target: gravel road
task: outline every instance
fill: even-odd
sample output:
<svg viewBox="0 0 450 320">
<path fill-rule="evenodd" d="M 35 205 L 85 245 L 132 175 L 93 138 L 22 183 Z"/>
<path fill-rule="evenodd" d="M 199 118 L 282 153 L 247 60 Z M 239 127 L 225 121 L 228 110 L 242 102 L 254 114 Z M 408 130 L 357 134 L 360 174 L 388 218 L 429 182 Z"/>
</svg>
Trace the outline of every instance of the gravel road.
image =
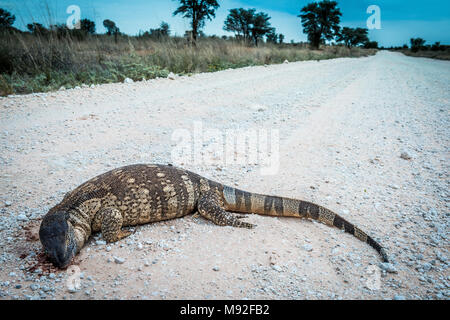
<svg viewBox="0 0 450 320">
<path fill-rule="evenodd" d="M 398 53 L 380 52 L 375 56 L 354 59 L 346 58 L 255 67 L 166 79 L 78 88 L 50 93 L 0 98 L 0 298 L 5 299 L 384 299 L 450 299 L 449 250 L 449 142 L 450 62 L 408 57 Z M 376 252 L 350 235 L 318 223 L 299 219 L 266 217 L 251 214 L 247 220 L 258 225 L 252 230 L 218 227 L 196 216 L 138 227 L 132 236 L 116 244 L 107 245 L 96 234 L 67 271 L 54 270 L 43 260 L 37 232 L 41 217 L 70 190 L 92 177 L 116 167 L 136 163 L 170 163 L 174 145 L 172 134 L 178 129 L 193 130 L 195 121 L 201 121 L 205 130 L 278 129 L 280 139 L 278 174 L 261 176 L 258 165 L 227 166 L 184 163 L 183 167 L 215 180 L 250 191 L 304 199 L 326 206 L 358 225 L 379 240 L 387 249 L 392 261 L 389 265 L 382 264 Z"/>
</svg>

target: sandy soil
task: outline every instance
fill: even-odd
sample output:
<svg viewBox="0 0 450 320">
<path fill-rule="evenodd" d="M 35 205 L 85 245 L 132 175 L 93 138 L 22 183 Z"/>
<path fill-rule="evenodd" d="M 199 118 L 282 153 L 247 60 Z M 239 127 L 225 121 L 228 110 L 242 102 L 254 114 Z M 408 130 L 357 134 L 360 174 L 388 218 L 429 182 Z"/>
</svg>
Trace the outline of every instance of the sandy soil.
<svg viewBox="0 0 450 320">
<path fill-rule="evenodd" d="M 41 94 L 0 98 L 0 295 L 2 299 L 365 299 L 449 299 L 448 243 L 449 223 L 449 138 L 450 62 L 408 57 L 398 53 L 380 52 L 374 57 L 302 62 L 251 68 L 125 84 L 113 84 Z M 183 167 L 220 182 L 246 190 L 309 200 L 334 210 L 378 239 L 387 249 L 393 261 L 389 267 L 382 265 L 375 251 L 352 236 L 318 223 L 298 219 L 250 216 L 247 220 L 258 225 L 254 230 L 219 227 L 196 216 L 138 227 L 134 235 L 116 244 L 106 246 L 96 234 L 68 270 L 58 271 L 48 266 L 42 256 L 37 232 L 41 217 L 69 191 L 88 179 L 113 168 L 132 163 L 170 163 L 172 150 L 177 143 L 170 138 L 176 129 L 193 130 L 194 121 L 202 121 L 204 129 L 278 129 L 280 134 L 280 165 L 277 175 L 261 175 L 258 165 L 234 166 L 184 164 Z"/>
</svg>

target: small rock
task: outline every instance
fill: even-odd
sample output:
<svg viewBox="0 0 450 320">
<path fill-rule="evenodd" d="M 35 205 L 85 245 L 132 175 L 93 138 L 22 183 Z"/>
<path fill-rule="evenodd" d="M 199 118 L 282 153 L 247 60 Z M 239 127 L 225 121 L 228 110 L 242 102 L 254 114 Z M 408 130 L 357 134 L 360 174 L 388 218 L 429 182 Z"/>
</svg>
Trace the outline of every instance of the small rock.
<svg viewBox="0 0 450 320">
<path fill-rule="evenodd" d="M 39 288 L 41 287 L 37 284 L 31 284 L 30 287 L 31 290 L 34 291 L 41 289 Z"/>
<path fill-rule="evenodd" d="M 380 265 L 379 265 L 381 269 L 389 273 L 397 273 L 397 270 L 393 264 L 389 263 L 380 263 Z"/>
<path fill-rule="evenodd" d="M 304 250 L 308 252 L 311 252 L 313 249 L 311 245 L 309 244 L 305 244 L 303 247 Z"/>
<path fill-rule="evenodd" d="M 124 80 L 124 84 L 125 83 L 129 84 L 135 82 L 133 80 L 129 78 L 125 78 Z"/>
<path fill-rule="evenodd" d="M 422 270 L 423 268 L 424 272 L 427 272 L 431 270 L 432 269 L 432 265 L 429 263 L 425 263 L 422 265 Z"/>
<path fill-rule="evenodd" d="M 42 289 L 43 292 L 47 292 L 51 291 L 51 288 L 47 287 L 48 286 L 43 286 Z"/>
<path fill-rule="evenodd" d="M 217 271 L 219 271 L 220 270 L 218 266 L 214 266 L 212 269 L 212 270 Z"/>
<path fill-rule="evenodd" d="M 168 75 L 168 79 L 173 80 L 175 80 L 175 76 L 176 77 L 174 73 L 172 72 L 171 71 Z"/>
<path fill-rule="evenodd" d="M 284 60 L 284 62 L 282 63 L 287 64 L 290 62 L 287 60 L 288 59 Z"/>
<path fill-rule="evenodd" d="M 280 272 L 282 271 L 282 268 L 280 266 L 276 265 L 272 265 L 272 268 L 277 271 Z"/>
<path fill-rule="evenodd" d="M 263 112 L 267 110 L 268 108 L 265 106 L 257 104 L 252 104 L 254 105 L 250 105 L 250 108 L 255 111 L 259 112 Z"/>
<path fill-rule="evenodd" d="M 114 257 L 114 259 L 115 263 L 119 264 L 123 264 L 125 261 L 125 259 L 123 258 L 118 257 Z"/>
<path fill-rule="evenodd" d="M 400 158 L 401 158 L 405 160 L 411 160 L 411 156 L 406 152 L 402 152 L 400 156 Z"/>
<path fill-rule="evenodd" d="M 74 293 L 78 292 L 78 289 L 76 288 L 71 286 L 71 287 L 68 288 L 68 292 L 70 293 Z"/>
<path fill-rule="evenodd" d="M 406 298 L 404 296 L 400 295 L 395 295 L 394 298 L 394 300 L 406 300 Z"/>
<path fill-rule="evenodd" d="M 17 217 L 17 220 L 20 221 L 26 221 L 29 219 L 25 216 L 27 215 L 21 214 L 20 213 Z"/>
</svg>

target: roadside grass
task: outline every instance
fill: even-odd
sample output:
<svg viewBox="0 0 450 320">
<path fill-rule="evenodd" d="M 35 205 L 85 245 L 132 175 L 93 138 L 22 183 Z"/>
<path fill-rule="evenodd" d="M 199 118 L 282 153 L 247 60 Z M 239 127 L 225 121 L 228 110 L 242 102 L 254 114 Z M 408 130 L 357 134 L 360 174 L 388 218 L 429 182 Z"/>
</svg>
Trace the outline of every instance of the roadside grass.
<svg viewBox="0 0 450 320">
<path fill-rule="evenodd" d="M 54 35 L 39 36 L 27 33 L 9 32 L 0 34 L 0 95 L 19 94 L 53 91 L 63 87 L 68 89 L 76 86 L 120 82 L 127 78 L 137 81 L 162 77 L 167 77 L 170 72 L 183 75 L 201 72 L 213 72 L 231 68 L 238 68 L 248 66 L 282 63 L 286 60 L 290 61 L 321 60 L 342 57 L 358 57 L 376 54 L 374 49 L 348 48 L 341 46 L 324 46 L 319 50 L 309 50 L 306 44 L 264 44 L 258 47 L 253 47 L 234 40 L 225 40 L 218 38 L 201 38 L 196 48 L 190 46 L 185 39 L 173 37 L 159 40 L 140 37 L 120 36 L 116 44 L 113 37 L 102 35 L 94 35 L 82 40 L 66 37 L 59 38 Z"/>
<path fill-rule="evenodd" d="M 406 55 L 408 56 L 417 57 L 422 57 L 435 59 L 444 60 L 450 60 L 450 49 L 446 49 L 444 50 L 435 51 L 429 50 L 420 50 L 416 52 L 412 52 L 411 50 L 402 50 L 401 52 Z"/>
</svg>

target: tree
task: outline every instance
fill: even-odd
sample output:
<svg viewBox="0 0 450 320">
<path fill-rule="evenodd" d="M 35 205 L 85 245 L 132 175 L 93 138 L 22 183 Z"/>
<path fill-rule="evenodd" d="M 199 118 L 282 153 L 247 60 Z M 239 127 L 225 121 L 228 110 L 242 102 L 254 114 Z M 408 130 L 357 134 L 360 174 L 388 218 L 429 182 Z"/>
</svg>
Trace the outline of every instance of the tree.
<svg viewBox="0 0 450 320">
<path fill-rule="evenodd" d="M 411 50 L 412 52 L 416 52 L 422 49 L 422 50 L 426 47 L 424 46 L 426 41 L 424 39 L 420 38 L 411 38 L 410 40 L 411 46 Z"/>
<path fill-rule="evenodd" d="M 111 35 L 119 33 L 119 29 L 116 25 L 116 23 L 111 20 L 107 19 L 106 18 L 103 22 L 103 25 L 107 30 L 106 34 L 109 35 Z"/>
<path fill-rule="evenodd" d="M 262 38 L 265 35 L 273 31 L 275 29 L 271 27 L 269 20 L 272 18 L 268 16 L 268 14 L 261 12 L 260 12 L 255 15 L 254 16 L 252 20 L 253 24 L 250 30 L 252 38 L 256 47 L 258 44 L 258 40 Z"/>
<path fill-rule="evenodd" d="M 34 35 L 40 35 L 42 36 L 47 35 L 49 30 L 42 25 L 42 24 L 34 22 L 34 23 L 27 24 L 27 29 Z"/>
<path fill-rule="evenodd" d="M 162 23 L 161 21 L 160 27 L 156 29 L 150 29 L 150 31 L 144 33 L 144 36 L 148 36 L 152 38 L 159 39 L 165 38 L 170 36 L 170 28 L 169 24 L 163 21 Z"/>
<path fill-rule="evenodd" d="M 368 33 L 368 29 L 364 28 L 356 28 L 344 27 L 339 33 L 337 36 L 337 41 L 344 42 L 345 45 L 349 48 L 353 46 L 362 45 L 369 42 Z"/>
<path fill-rule="evenodd" d="M 92 21 L 88 19 L 84 19 L 80 20 L 80 30 L 86 33 L 87 34 L 95 34 L 96 29 L 95 22 Z"/>
<path fill-rule="evenodd" d="M 13 27 L 12 26 L 16 18 L 16 17 L 6 10 L 1 8 L 0 9 L 0 29 Z"/>
<path fill-rule="evenodd" d="M 120 30 L 116 25 L 116 23 L 111 20 L 107 19 L 106 18 L 103 22 L 103 25 L 107 30 L 106 34 L 109 35 L 114 35 L 115 43 L 117 43 L 117 39 L 119 34 L 120 34 Z"/>
<path fill-rule="evenodd" d="M 219 6 L 217 0 L 178 0 L 181 5 L 173 12 L 173 16 L 180 14 L 185 18 L 191 19 L 192 35 L 192 40 L 194 45 L 195 45 L 200 30 L 204 27 L 206 19 L 212 20 L 212 18 L 215 18 L 215 11 Z"/>
<path fill-rule="evenodd" d="M 161 36 L 166 37 L 170 36 L 171 31 L 170 30 L 170 25 L 166 22 L 162 21 L 160 25 L 159 31 L 160 29 Z"/>
<path fill-rule="evenodd" d="M 282 44 L 284 42 L 285 36 L 282 34 L 280 34 L 278 35 L 279 39 L 279 43 Z"/>
<path fill-rule="evenodd" d="M 58 23 L 60 24 L 56 24 L 50 25 L 49 29 L 54 35 L 55 33 L 58 39 L 62 39 L 67 37 L 71 34 L 73 30 L 70 30 L 65 23 Z"/>
<path fill-rule="evenodd" d="M 275 33 L 275 29 L 271 27 L 269 20 L 272 19 L 267 14 L 262 12 L 256 13 L 256 9 L 246 9 L 241 8 L 237 9 L 231 9 L 230 12 L 225 21 L 224 28 L 225 31 L 234 32 L 237 38 L 241 38 L 249 42 L 252 40 L 257 47 L 259 40 L 266 36 L 267 36 L 269 42 L 274 42 Z"/>
<path fill-rule="evenodd" d="M 243 39 L 246 41 L 250 41 L 251 37 L 250 33 L 253 20 L 256 10 L 252 9 L 234 8 L 236 9 L 230 9 L 229 13 L 227 17 L 223 28 L 225 31 L 234 32 L 236 37 Z"/>
<path fill-rule="evenodd" d="M 378 42 L 376 41 L 368 41 L 364 44 L 364 48 L 369 49 L 378 49 Z"/>
<path fill-rule="evenodd" d="M 278 43 L 278 34 L 276 34 L 275 29 L 276 28 L 272 28 L 272 30 L 266 34 L 266 41 L 270 43 L 274 43 L 274 44 Z"/>
<path fill-rule="evenodd" d="M 354 35 L 352 43 L 353 46 L 364 45 L 364 44 L 369 42 L 368 33 L 368 29 L 366 28 L 357 28 L 355 29 L 354 30 Z"/>
<path fill-rule="evenodd" d="M 331 40 L 338 34 L 340 29 L 339 25 L 342 14 L 340 10 L 337 6 L 337 1 L 324 0 L 318 3 L 314 2 L 309 4 L 302 8 L 301 13 L 299 16 L 301 19 L 304 33 L 308 34 L 308 40 L 313 48 L 319 48 L 319 45 L 326 40 Z"/>
<path fill-rule="evenodd" d="M 343 27 L 343 29 L 342 29 L 337 37 L 337 41 L 342 42 L 348 47 L 351 47 L 351 44 L 353 36 L 353 29 L 348 27 Z"/>
<path fill-rule="evenodd" d="M 434 51 L 439 51 L 444 50 L 444 47 L 439 43 L 441 42 L 436 42 L 431 46 L 431 50 Z"/>
</svg>

